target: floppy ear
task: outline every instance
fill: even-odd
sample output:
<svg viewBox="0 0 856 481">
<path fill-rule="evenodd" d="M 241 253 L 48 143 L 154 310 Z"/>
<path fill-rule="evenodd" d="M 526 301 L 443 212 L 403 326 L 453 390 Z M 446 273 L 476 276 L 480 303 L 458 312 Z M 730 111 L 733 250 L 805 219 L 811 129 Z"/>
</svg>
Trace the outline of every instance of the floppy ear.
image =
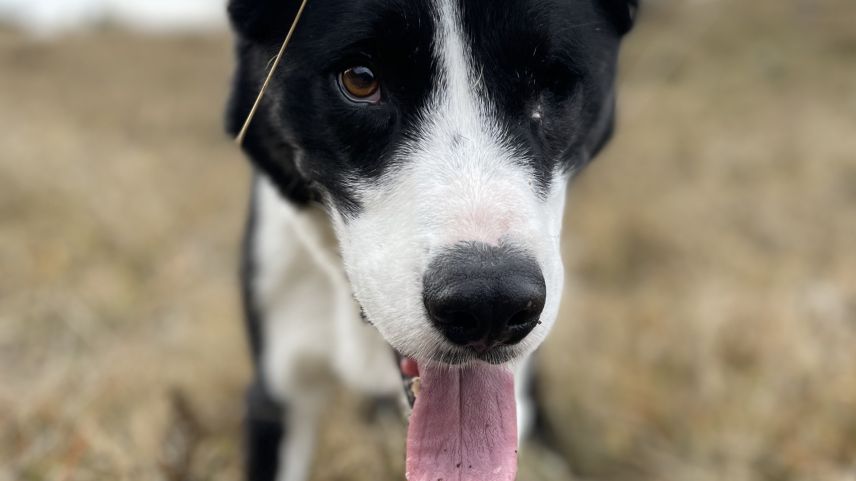
<svg viewBox="0 0 856 481">
<path fill-rule="evenodd" d="M 229 0 L 227 9 L 230 20 L 235 31 L 246 39 L 260 41 L 271 41 L 284 38 L 293 21 L 301 2 L 300 0 Z"/>
<path fill-rule="evenodd" d="M 622 35 L 626 34 L 632 27 L 635 21 L 639 4 L 639 0 L 601 0 L 601 5 L 608 15 L 609 14 L 616 26 L 618 32 Z"/>
</svg>

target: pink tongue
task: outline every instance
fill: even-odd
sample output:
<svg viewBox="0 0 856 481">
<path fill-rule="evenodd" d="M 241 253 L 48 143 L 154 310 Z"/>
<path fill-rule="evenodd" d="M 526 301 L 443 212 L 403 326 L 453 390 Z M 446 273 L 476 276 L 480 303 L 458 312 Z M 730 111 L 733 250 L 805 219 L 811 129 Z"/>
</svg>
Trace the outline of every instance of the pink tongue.
<svg viewBox="0 0 856 481">
<path fill-rule="evenodd" d="M 420 366 L 421 387 L 410 419 L 407 442 L 407 481 L 514 481 L 517 469 L 517 432 L 513 374 L 503 367 L 479 364 L 458 369 L 445 366 Z"/>
</svg>

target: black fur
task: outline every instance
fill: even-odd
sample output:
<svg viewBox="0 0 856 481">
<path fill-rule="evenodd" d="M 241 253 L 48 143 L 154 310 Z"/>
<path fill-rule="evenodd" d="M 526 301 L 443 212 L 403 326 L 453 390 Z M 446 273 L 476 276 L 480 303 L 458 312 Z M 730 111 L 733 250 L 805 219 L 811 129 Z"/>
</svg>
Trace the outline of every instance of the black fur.
<svg viewBox="0 0 856 481">
<path fill-rule="evenodd" d="M 227 7 L 229 17 L 235 31 L 246 39 L 264 43 L 281 41 L 285 36 L 298 10 L 300 4 L 300 0 L 230 0 Z"/>
<path fill-rule="evenodd" d="M 469 37 L 478 64 L 483 68 L 486 91 L 503 116 L 506 131 L 512 136 L 514 145 L 525 147 L 535 169 L 541 189 L 545 191 L 557 161 L 565 168 L 579 169 L 592 158 L 594 152 L 608 134 L 613 115 L 611 100 L 619 36 L 610 19 L 603 16 L 596 3 L 562 0 L 542 0 L 523 2 L 515 0 L 459 0 L 464 22 L 464 31 Z M 530 114 L 540 104 L 542 120 L 531 120 Z"/>
<path fill-rule="evenodd" d="M 240 270 L 241 288 L 241 298 L 244 318 L 247 329 L 248 340 L 254 366 L 258 368 L 261 345 L 261 324 L 260 315 L 253 299 L 253 281 L 256 269 L 253 258 L 253 248 L 255 228 L 257 222 L 255 205 L 256 199 L 255 195 L 257 178 L 254 174 L 252 181 L 251 195 L 249 203 L 242 242 L 242 250 Z"/>
<path fill-rule="evenodd" d="M 284 408 L 272 399 L 267 392 L 261 380 L 257 380 L 247 389 L 246 400 L 246 412 L 244 421 L 245 467 L 245 480 L 250 481 L 275 481 L 277 476 L 279 461 L 279 452 L 280 442 L 287 433 L 284 423 Z"/>
<path fill-rule="evenodd" d="M 611 17 L 619 33 L 623 35 L 630 31 L 635 22 L 637 12 L 639 5 L 639 0 L 602 0 L 601 6 Z"/>
<path fill-rule="evenodd" d="M 270 175 L 289 199 L 295 196 L 295 185 L 300 185 L 300 191 L 318 194 L 319 186 L 342 213 L 355 213 L 359 207 L 349 188 L 348 177 L 352 175 L 370 178 L 377 177 L 389 166 L 395 149 L 412 133 L 418 114 L 430 91 L 430 79 L 437 78 L 430 48 L 433 37 L 433 19 L 423 0 L 323 0 L 309 3 L 281 68 L 250 131 L 244 148 L 259 168 Z M 232 22 L 252 19 L 236 29 L 254 36 L 239 39 L 238 65 L 228 117 L 229 132 L 236 133 L 257 93 L 265 67 L 276 51 L 278 44 L 255 40 L 269 38 L 268 32 L 253 30 L 268 22 L 257 22 L 254 16 L 246 14 Z M 387 100 L 378 105 L 357 105 L 343 98 L 336 84 L 337 75 L 348 66 L 369 64 L 380 74 Z M 230 11 L 247 12 L 249 2 L 236 0 L 230 3 Z M 303 163 L 293 153 L 298 150 L 304 153 Z"/>
<path fill-rule="evenodd" d="M 286 436 L 284 421 L 284 407 L 270 397 L 260 372 L 262 344 L 261 333 L 261 315 L 254 301 L 252 281 L 256 270 L 253 260 L 253 247 L 256 218 L 254 206 L 256 199 L 254 194 L 250 199 L 243 241 L 243 249 L 241 267 L 241 278 L 242 300 L 248 339 L 256 378 L 246 391 L 244 426 L 245 480 L 250 481 L 275 481 L 278 470 L 280 441 Z M 252 192 L 256 192 L 255 185 L 258 179 L 254 174 Z"/>
<path fill-rule="evenodd" d="M 243 147 L 257 167 L 268 175 L 287 198 L 301 204 L 327 197 L 328 202 L 347 217 L 357 215 L 361 209 L 350 182 L 353 177 L 372 181 L 395 166 L 401 146 L 418 135 L 420 109 L 443 83 L 433 50 L 435 25 L 432 0 L 316 0 L 310 2 Z M 620 37 L 631 27 L 636 0 L 458 0 L 475 60 L 484 71 L 485 92 L 499 108 L 508 136 L 528 154 L 542 191 L 557 158 L 563 167 L 578 169 L 591 159 L 611 132 L 615 66 Z M 299 0 L 230 0 L 229 13 L 238 36 L 237 53 L 238 60 L 227 117 L 228 131 L 234 134 L 240 128 L 258 92 L 268 66 L 295 15 Z M 345 99 L 336 85 L 338 73 L 352 65 L 369 65 L 380 75 L 383 100 L 377 105 L 356 104 Z M 529 111 L 539 103 L 544 109 L 543 121 L 532 121 Z"/>
</svg>

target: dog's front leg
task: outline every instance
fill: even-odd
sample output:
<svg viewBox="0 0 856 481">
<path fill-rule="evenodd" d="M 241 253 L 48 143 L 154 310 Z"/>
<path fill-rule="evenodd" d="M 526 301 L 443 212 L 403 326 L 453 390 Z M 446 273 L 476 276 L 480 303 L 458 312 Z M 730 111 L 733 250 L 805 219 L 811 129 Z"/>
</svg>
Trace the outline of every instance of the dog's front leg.
<svg viewBox="0 0 856 481">
<path fill-rule="evenodd" d="M 252 221 L 248 225 L 245 259 L 244 288 L 248 324 L 255 363 L 255 381 L 247 397 L 246 456 L 248 481 L 306 481 L 309 477 L 317 436 L 319 418 L 333 384 L 333 375 L 330 362 L 336 310 L 335 287 L 323 266 L 319 262 L 310 238 L 311 228 L 304 219 L 318 217 L 310 212 L 302 211 L 282 200 L 267 180 L 259 178 L 254 196 Z"/>
<path fill-rule="evenodd" d="M 249 390 L 247 398 L 246 445 L 247 481 L 306 481 L 309 477 L 316 443 L 320 415 L 327 403 L 327 399 L 333 385 L 333 378 L 328 359 L 316 351 L 320 342 L 316 337 L 323 333 L 323 322 L 315 321 L 315 329 L 298 327 L 306 323 L 294 308 L 270 310 L 263 322 L 262 346 L 257 366 L 256 380 Z"/>
<path fill-rule="evenodd" d="M 319 419 L 326 403 L 326 393 L 319 391 L 304 391 L 287 402 L 284 414 L 285 435 L 280 442 L 278 456 L 280 467 L 275 481 L 305 481 L 309 479 L 319 428 Z"/>
<path fill-rule="evenodd" d="M 309 477 L 317 436 L 319 417 L 326 400 L 326 392 L 317 390 L 305 391 L 285 401 L 274 400 L 266 391 L 262 381 L 256 380 L 247 391 L 245 425 L 245 465 L 247 481 L 306 481 Z"/>
</svg>

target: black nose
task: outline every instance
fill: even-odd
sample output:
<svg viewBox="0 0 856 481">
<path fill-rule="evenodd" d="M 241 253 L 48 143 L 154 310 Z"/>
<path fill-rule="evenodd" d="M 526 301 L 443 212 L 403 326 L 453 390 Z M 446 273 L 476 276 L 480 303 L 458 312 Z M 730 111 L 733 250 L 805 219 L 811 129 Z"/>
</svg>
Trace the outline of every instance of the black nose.
<svg viewBox="0 0 856 481">
<path fill-rule="evenodd" d="M 509 345 L 518 343 L 530 333 L 537 324 L 545 303 L 546 287 L 540 267 L 532 257 L 512 247 L 506 246 L 491 246 L 479 243 L 463 243 L 443 252 L 432 261 L 424 277 L 423 298 L 430 320 L 450 341 L 458 345 L 469 346 L 481 351 L 503 344 Z"/>
</svg>

